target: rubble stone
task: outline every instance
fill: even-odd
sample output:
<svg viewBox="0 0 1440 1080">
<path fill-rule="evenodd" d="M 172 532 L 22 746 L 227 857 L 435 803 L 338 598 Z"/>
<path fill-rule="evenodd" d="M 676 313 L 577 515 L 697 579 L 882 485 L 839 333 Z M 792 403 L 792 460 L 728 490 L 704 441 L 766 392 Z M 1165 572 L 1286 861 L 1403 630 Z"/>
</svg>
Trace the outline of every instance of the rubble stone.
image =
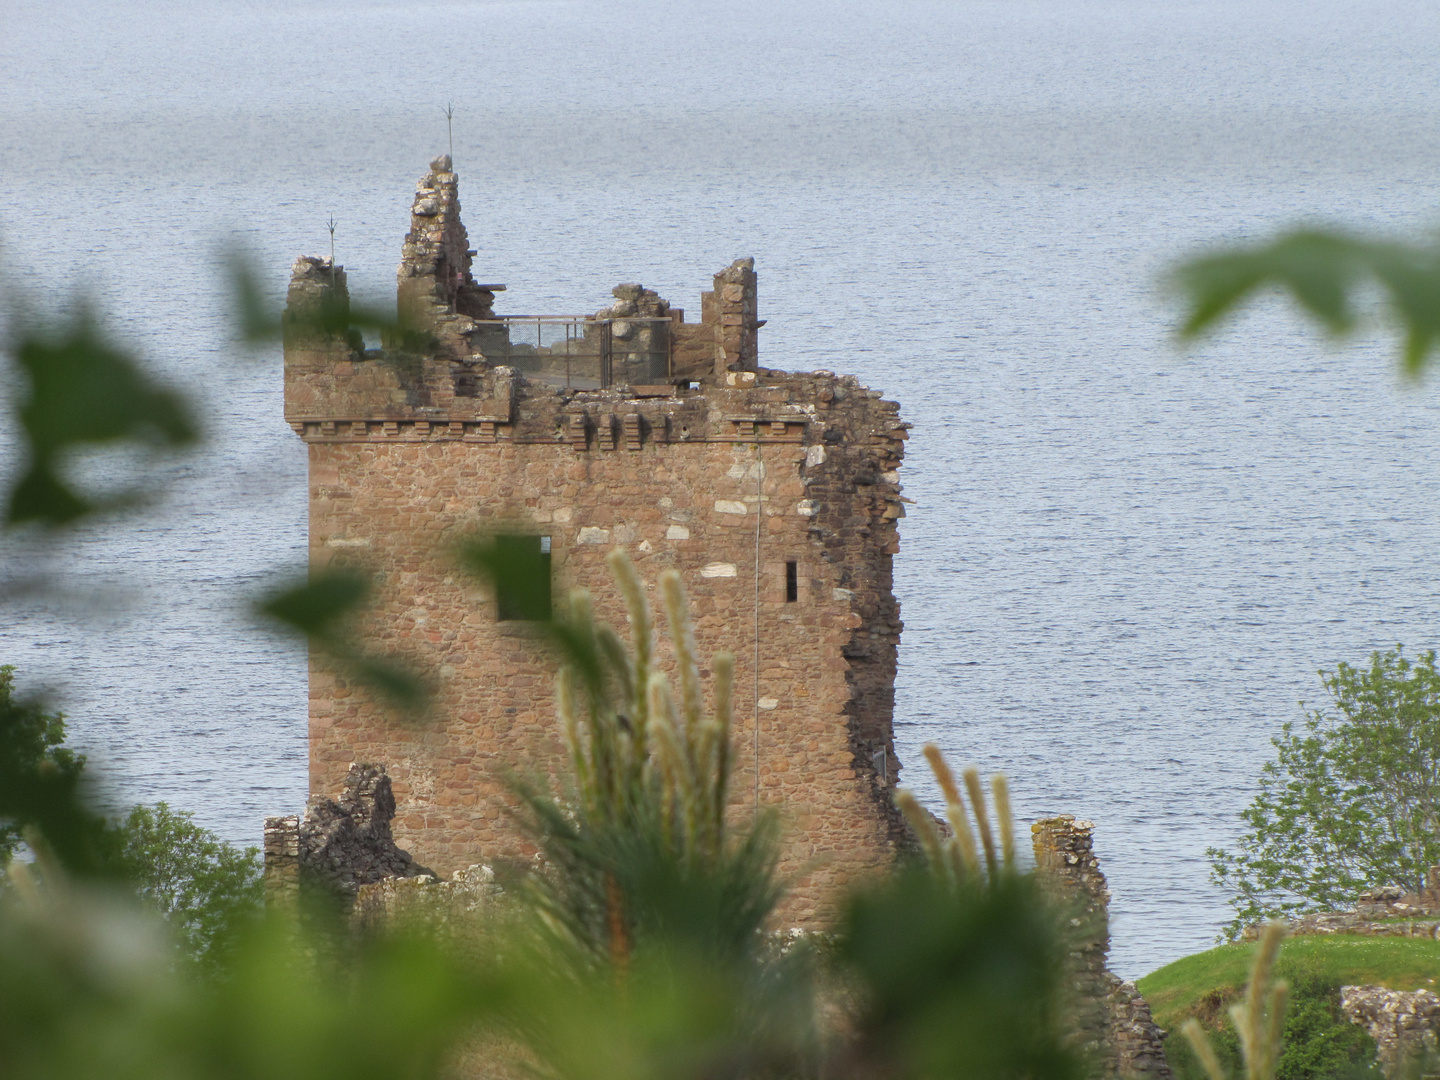
<svg viewBox="0 0 1440 1080">
<path fill-rule="evenodd" d="M 1407 894 L 1398 886 L 1381 886 L 1361 893 L 1352 911 L 1308 913 L 1288 920 L 1290 933 L 1296 935 L 1327 935 L 1386 936 L 1440 939 L 1440 865 L 1429 869 L 1426 887 L 1418 893 Z M 1257 924 L 1243 930 L 1244 940 L 1256 940 L 1261 930 Z"/>
<path fill-rule="evenodd" d="M 1341 1007 L 1351 1021 L 1364 1026 L 1377 1045 L 1377 1058 L 1388 1080 L 1398 1080 L 1402 1077 L 1429 1078 L 1440 1076 L 1440 1001 L 1440 996 L 1428 990 L 1400 991 L 1378 986 L 1345 986 L 1341 988 Z"/>
<path fill-rule="evenodd" d="M 396 808 L 391 782 L 384 765 L 350 764 L 338 799 L 312 795 L 304 817 L 274 817 L 266 820 L 264 853 L 267 902 L 288 901 L 306 881 L 325 885 L 349 900 L 362 886 L 390 878 L 407 878 L 432 873 L 396 845 L 390 827 Z"/>
</svg>

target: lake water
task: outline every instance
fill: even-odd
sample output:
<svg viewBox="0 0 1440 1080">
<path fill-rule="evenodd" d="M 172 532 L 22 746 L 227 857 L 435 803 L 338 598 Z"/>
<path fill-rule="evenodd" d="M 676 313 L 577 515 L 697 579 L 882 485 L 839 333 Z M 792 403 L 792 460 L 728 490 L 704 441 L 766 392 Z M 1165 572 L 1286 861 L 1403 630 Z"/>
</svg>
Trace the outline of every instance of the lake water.
<svg viewBox="0 0 1440 1080">
<path fill-rule="evenodd" d="M 455 103 L 454 151 L 479 277 L 509 283 L 505 311 L 594 311 L 615 282 L 640 280 L 690 310 L 715 269 L 748 254 L 761 274 L 762 364 L 853 372 L 900 401 L 914 429 L 902 478 L 914 500 L 895 567 L 905 622 L 896 718 L 906 778 L 932 799 L 917 748 L 932 738 L 955 760 L 1009 772 L 1020 812 L 1088 815 L 1114 893 L 1113 966 L 1129 978 L 1211 943 L 1227 908 L 1207 879 L 1206 845 L 1231 841 L 1273 732 L 1321 691 L 1314 671 L 1394 643 L 1435 644 L 1440 417 L 1434 386 L 1405 386 L 1378 336 L 1330 347 L 1277 305 L 1262 305 L 1205 346 L 1178 353 L 1157 278 L 1173 259 L 1213 239 L 1262 235 L 1291 220 L 1322 218 L 1409 232 L 1434 225 L 1440 167 L 1440 6 L 1375 0 L 949 0 L 939 3 L 387 3 L 358 0 L 6 3 L 0 6 L 0 245 L 9 283 L 54 298 L 81 284 L 97 296 L 118 331 L 203 402 L 210 443 L 180 467 L 161 511 L 54 546 L 5 543 L 9 579 L 52 575 L 63 592 L 13 597 L 0 610 L 0 660 L 58 696 L 117 802 L 169 800 L 234 841 L 258 842 L 262 815 L 299 809 L 305 793 L 305 671 L 300 651 L 254 631 L 239 600 L 306 557 L 304 453 L 282 421 L 278 354 L 248 355 L 233 345 L 214 253 L 237 242 L 249 248 L 278 302 L 294 255 L 327 253 L 329 215 L 356 293 L 388 299 L 414 181 L 447 142 L 443 105 Z"/>
</svg>

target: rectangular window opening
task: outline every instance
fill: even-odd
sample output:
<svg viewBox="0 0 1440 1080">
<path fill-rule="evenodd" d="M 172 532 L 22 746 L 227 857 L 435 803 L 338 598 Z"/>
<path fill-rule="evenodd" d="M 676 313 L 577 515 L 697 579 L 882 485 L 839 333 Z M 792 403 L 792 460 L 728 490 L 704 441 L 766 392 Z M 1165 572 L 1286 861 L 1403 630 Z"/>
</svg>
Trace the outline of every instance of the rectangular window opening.
<svg viewBox="0 0 1440 1080">
<path fill-rule="evenodd" d="M 501 535 L 495 537 L 498 571 L 495 576 L 497 618 L 501 621 L 547 621 L 552 615 L 551 572 L 551 536 Z"/>
<path fill-rule="evenodd" d="M 798 566 L 796 561 L 786 561 L 786 603 L 795 603 L 798 599 Z"/>
</svg>

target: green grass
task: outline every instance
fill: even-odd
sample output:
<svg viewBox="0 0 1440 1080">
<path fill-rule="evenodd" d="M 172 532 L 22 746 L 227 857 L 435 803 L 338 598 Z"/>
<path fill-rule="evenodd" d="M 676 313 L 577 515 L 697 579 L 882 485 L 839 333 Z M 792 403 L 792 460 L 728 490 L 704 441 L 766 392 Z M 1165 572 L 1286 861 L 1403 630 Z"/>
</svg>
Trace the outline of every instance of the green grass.
<svg viewBox="0 0 1440 1080">
<path fill-rule="evenodd" d="M 1440 940 L 1336 935 L 1291 937 L 1282 944 L 1278 965 L 1278 975 L 1293 982 L 1316 980 L 1339 985 L 1383 985 L 1397 990 L 1436 989 L 1440 984 Z M 1138 980 L 1138 987 L 1150 1003 L 1156 1022 L 1168 1030 L 1176 1029 L 1183 1019 L 1214 1010 L 1205 999 L 1213 1000 L 1217 991 L 1238 997 L 1248 978 L 1255 944 L 1239 942 L 1182 958 Z"/>
<path fill-rule="evenodd" d="M 1381 985 L 1396 989 L 1436 989 L 1440 973 L 1440 940 L 1336 935 L 1292 937 L 1282 945 L 1276 971 L 1292 985 L 1285 1027 L 1285 1047 L 1277 1072 L 1278 1080 L 1383 1080 L 1374 1062 L 1374 1045 L 1367 1034 L 1347 1021 L 1339 1005 L 1339 987 L 1350 984 Z M 1227 1014 L 1230 1005 L 1242 997 L 1256 945 L 1244 943 L 1223 946 L 1181 959 L 1141 979 L 1137 985 L 1149 1001 L 1157 1024 L 1176 1035 L 1166 1042 L 1167 1056 L 1178 1080 L 1205 1080 L 1205 1075 L 1187 1041 L 1177 1033 L 1181 1023 L 1192 1016 L 1200 1021 L 1230 1075 L 1240 1074 L 1239 1046 Z"/>
</svg>

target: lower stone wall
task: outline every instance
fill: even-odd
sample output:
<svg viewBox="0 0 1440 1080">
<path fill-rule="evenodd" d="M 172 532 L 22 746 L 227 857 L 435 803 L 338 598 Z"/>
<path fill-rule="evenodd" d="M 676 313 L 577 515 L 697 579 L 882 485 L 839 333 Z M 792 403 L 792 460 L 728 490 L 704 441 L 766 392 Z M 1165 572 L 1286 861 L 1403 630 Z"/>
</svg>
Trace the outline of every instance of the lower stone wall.
<svg viewBox="0 0 1440 1080">
<path fill-rule="evenodd" d="M 1440 1076 L 1440 996 L 1428 990 L 1399 991 L 1377 986 L 1343 986 L 1341 990 L 1341 1006 L 1351 1021 L 1364 1027 L 1377 1044 L 1377 1057 L 1386 1077 L 1392 1080 L 1408 1077 L 1418 1080 Z"/>
<path fill-rule="evenodd" d="M 267 904 L 291 904 L 306 884 L 321 884 L 350 903 L 354 927 L 364 932 L 413 918 L 457 926 L 502 895 L 491 868 L 480 864 L 457 872 L 447 882 L 422 866 L 396 845 L 389 827 L 397 809 L 385 765 L 351 763 L 339 798 L 312 797 L 305 816 L 272 817 L 265 820 L 265 883 Z M 1031 830 L 1037 869 L 1057 902 L 1068 909 L 1068 964 L 1075 1045 L 1108 1080 L 1172 1080 L 1163 1044 L 1167 1034 L 1155 1024 L 1148 1004 L 1132 983 L 1124 982 L 1107 969 L 1109 888 L 1094 852 L 1093 823 L 1062 814 L 1036 822 Z M 1375 1007 L 1375 1016 L 1414 1015 L 1389 1006 Z M 1357 994 L 1356 1002 L 1372 1000 Z"/>
<path fill-rule="evenodd" d="M 1171 1080 L 1172 1075 L 1164 1050 L 1165 1032 L 1155 1024 L 1147 1002 L 1133 984 L 1124 982 L 1107 969 L 1109 888 L 1093 849 L 1093 822 L 1077 819 L 1072 815 L 1058 815 L 1032 824 L 1032 837 L 1037 869 L 1059 902 L 1069 909 L 1068 975 L 1071 981 L 1072 1021 L 1076 1048 L 1093 1061 L 1098 1061 L 1106 1078 Z"/>
<path fill-rule="evenodd" d="M 1111 1056 L 1107 1059 L 1106 1075 L 1137 1080 L 1168 1080 L 1172 1076 L 1164 1046 L 1167 1033 L 1155 1023 L 1149 1004 L 1133 983 L 1127 982 L 1107 971 L 1107 981 L 1111 987 L 1106 999 Z"/>
<path fill-rule="evenodd" d="M 1338 934 L 1364 936 L 1385 936 L 1440 939 L 1440 865 L 1428 870 L 1426 887 L 1418 893 L 1407 894 L 1401 887 L 1385 886 L 1370 889 L 1359 895 L 1354 909 L 1349 911 L 1308 913 L 1289 920 L 1289 932 L 1293 935 L 1315 935 Z M 1257 924 L 1246 928 L 1243 933 L 1244 940 L 1258 940 L 1261 927 Z"/>
</svg>

